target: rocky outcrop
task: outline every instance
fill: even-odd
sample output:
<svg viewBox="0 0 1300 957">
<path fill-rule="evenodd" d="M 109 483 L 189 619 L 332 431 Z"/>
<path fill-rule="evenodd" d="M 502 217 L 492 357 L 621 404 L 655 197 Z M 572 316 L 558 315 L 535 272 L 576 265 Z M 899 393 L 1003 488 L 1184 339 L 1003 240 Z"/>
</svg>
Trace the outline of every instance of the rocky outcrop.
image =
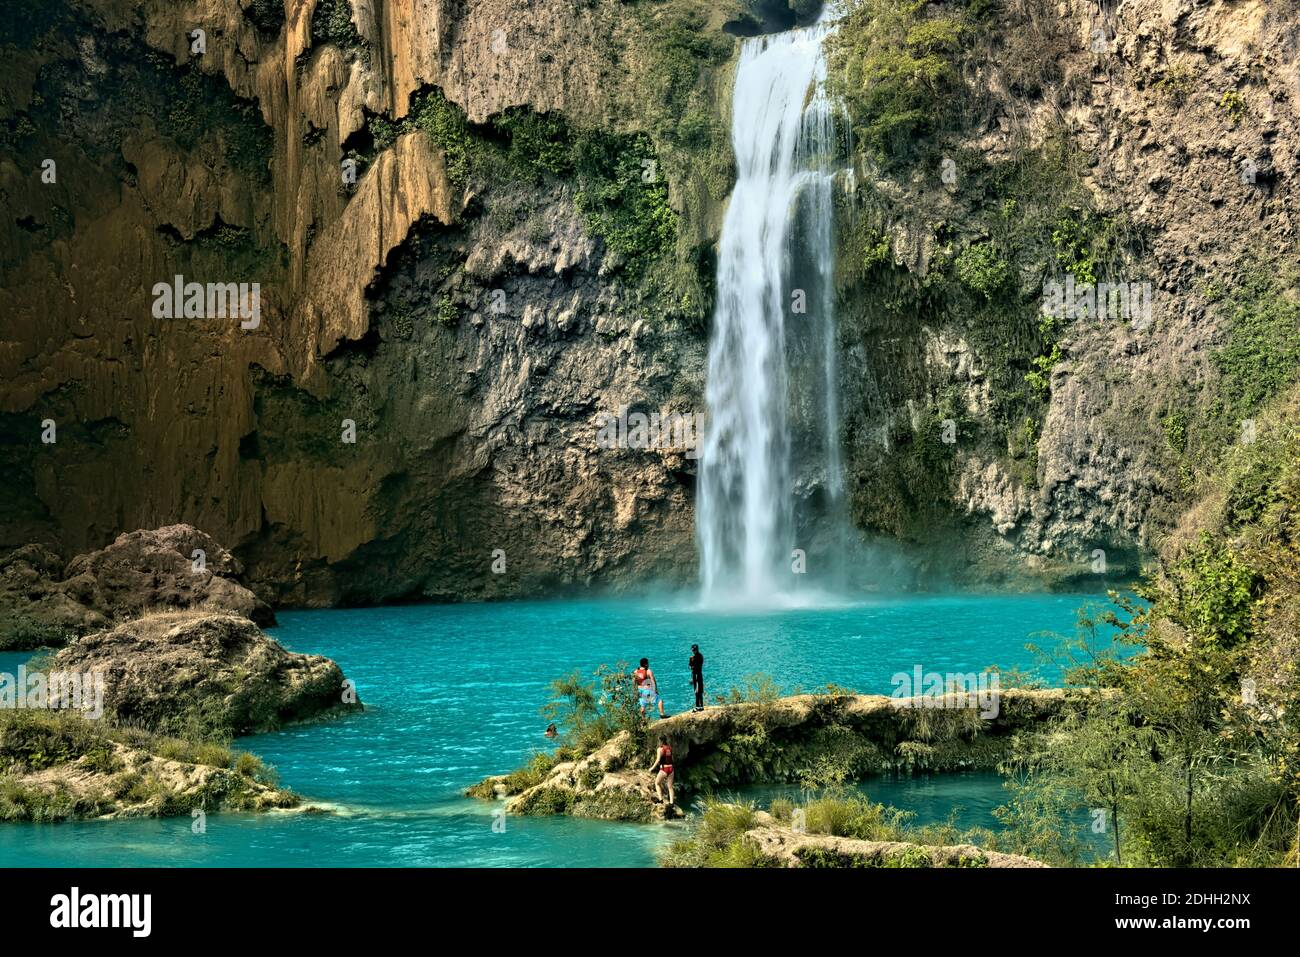
<svg viewBox="0 0 1300 957">
<path fill-rule="evenodd" d="M 887 170 L 860 165 L 856 210 L 889 245 L 892 266 L 844 287 L 840 317 L 847 357 L 841 364 L 857 522 L 919 544 L 943 541 L 925 557 L 933 574 L 1026 587 L 1130 581 L 1188 505 L 1188 489 L 1225 438 L 1205 427 L 1170 433 L 1168 421 L 1195 421 L 1224 396 L 1213 358 L 1233 319 L 1232 294 L 1253 270 L 1285 275 L 1300 255 L 1300 26 L 1294 5 L 1228 0 L 1075 0 L 1018 3 L 1005 4 L 987 49 L 979 52 L 967 81 L 981 119 L 935 135 L 925 162 Z M 972 245 L 1000 242 L 1035 215 L 1030 203 L 1065 200 L 1047 181 L 1014 197 L 979 172 L 1057 141 L 1080 162 L 1077 194 L 1048 216 L 1080 224 L 1085 206 L 1111 222 L 1126 258 L 1096 263 L 1097 281 L 1152 283 L 1150 323 L 1095 319 L 1064 322 L 1045 401 L 997 410 L 995 399 L 1025 392 L 1024 374 L 1034 356 L 1044 279 L 1064 277 L 1053 246 L 1020 260 L 1010 280 L 1017 293 L 986 312 L 984 294 L 943 288 L 943 274 Z M 845 272 L 853 274 L 862 246 L 845 245 Z M 1005 320 L 1020 304 L 1029 304 L 1022 328 Z M 939 439 L 938 422 L 948 418 L 956 428 L 950 442 Z M 945 158 L 954 161 L 951 177 L 942 176 Z"/>
<path fill-rule="evenodd" d="M 134 728 L 121 728 L 65 712 L 5 711 L 0 714 L 0 821 L 29 821 L 45 823 L 67 820 L 130 817 L 194 816 L 193 812 L 264 811 L 297 807 L 300 798 L 276 786 L 272 774 L 252 755 L 235 753 L 216 743 L 189 743 Z"/>
<path fill-rule="evenodd" d="M 49 664 L 49 670 L 83 674 L 99 672 L 104 676 L 104 717 L 112 723 L 194 738 L 215 735 L 243 735 L 273 730 L 285 724 L 362 708 L 336 663 L 322 656 L 289 652 L 247 620 L 236 615 L 189 611 L 156 613 L 80 639 L 59 652 Z"/>
<path fill-rule="evenodd" d="M 1008 689 L 1000 693 L 995 714 L 985 718 L 964 699 L 950 694 L 941 699 L 895 699 L 883 696 L 803 695 L 762 702 L 710 707 L 701 712 L 687 712 L 652 724 L 640 745 L 624 730 L 589 755 L 555 764 L 542 780 L 511 794 L 512 777 L 491 777 L 470 790 L 471 796 L 507 798 L 506 811 L 515 814 L 560 814 L 607 819 L 645 821 L 681 816 L 679 811 L 655 802 L 653 777 L 648 770 L 655 742 L 662 736 L 673 749 L 678 802 L 698 791 L 754 783 L 806 780 L 820 759 L 833 752 L 855 778 L 877 773 L 990 768 L 1005 755 L 1015 732 L 1035 727 L 1073 706 L 1071 694 L 1059 689 L 1033 690 Z"/>
<path fill-rule="evenodd" d="M 793 868 L 931 867 L 938 868 L 1041 868 L 1049 866 L 1029 857 L 986 850 L 969 844 L 933 846 L 899 841 L 870 841 L 801 832 L 778 824 L 769 814 L 760 811 L 754 814 L 754 826 L 745 832 L 745 836 L 765 859 L 777 866 Z"/>
<path fill-rule="evenodd" d="M 93 758 L 62 762 L 30 773 L 10 772 L 0 775 L 5 790 L 0 796 L 0 820 L 50 823 L 68 820 L 108 820 L 117 818 L 193 816 L 193 812 L 216 813 L 224 811 L 259 812 L 296 808 L 301 799 L 294 793 L 263 782 L 234 769 L 161 757 L 142 749 L 111 743 L 97 752 Z"/>
<path fill-rule="evenodd" d="M 256 410 L 265 485 L 272 489 L 263 537 L 242 552 L 266 590 L 280 602 L 318 604 L 403 597 L 461 601 L 580 589 L 599 583 L 615 586 L 690 576 L 693 533 L 691 494 L 695 463 L 680 450 L 602 449 L 597 442 L 598 417 L 624 407 L 689 410 L 702 385 L 704 355 L 698 338 L 673 334 L 681 327 L 631 308 L 624 293 L 605 278 L 602 246 L 577 212 L 569 189 L 532 187 L 498 191 L 479 200 L 485 212 L 451 236 L 424 230 L 394 254 L 375 291 L 373 341 L 330 362 L 349 388 L 326 407 L 305 406 L 289 383 L 266 381 Z M 338 426 L 345 417 L 357 422 L 357 445 L 338 443 Z M 434 314 L 444 296 L 456 316 L 446 323 Z M 449 264 L 465 262 L 445 292 Z M 303 429 L 326 440 L 307 444 L 298 437 Z M 322 551 L 306 555 L 304 540 Z"/>
<path fill-rule="evenodd" d="M 666 789 L 661 800 L 654 791 L 654 776 L 642 767 L 634 767 L 640 757 L 627 733 L 621 733 L 591 754 L 579 760 L 558 763 L 547 775 L 544 781 L 512 796 L 505 778 L 489 778 L 470 792 L 477 796 L 491 795 L 508 799 L 505 806 L 507 813 L 532 816 L 560 814 L 594 819 L 645 822 L 680 818 L 686 816 L 679 806 L 667 804 Z"/>
<path fill-rule="evenodd" d="M 0 508 L 0 543 L 46 542 L 65 554 L 101 547 L 122 529 L 183 520 L 210 531 L 242 558 L 258 590 L 277 603 L 320 605 L 416 598 L 493 597 L 638 581 L 676 567 L 691 541 L 690 464 L 651 455 L 595 454 L 593 416 L 625 405 L 699 404 L 702 330 L 672 318 L 682 295 L 670 287 L 643 295 L 577 213 L 573 183 L 518 185 L 450 176 L 446 148 L 464 146 L 418 131 L 375 145 L 370 123 L 407 118 L 415 94 L 438 88 L 453 111 L 480 123 L 510 107 L 564 111 L 572 123 L 646 132 L 647 83 L 662 83 L 649 37 L 663 18 L 699 13 L 698 29 L 729 50 L 728 5 L 690 2 L 652 11 L 610 0 L 580 7 L 546 0 L 521 21 L 513 4 L 298 3 L 251 5 L 229 0 L 131 3 L 90 0 L 50 10 L 0 36 L 22 66 L 8 73 L 0 118 L 26 130 L 0 164 L 0 186 L 16 203 L 0 230 L 5 274 L 0 306 L 14 320 L 0 336 L 0 465 L 16 490 Z M 178 273 L 193 281 L 260 281 L 261 323 L 252 330 L 222 319 L 156 319 L 150 288 Z M 675 209 L 691 212 L 681 255 L 695 261 L 727 193 L 726 175 L 700 179 L 701 164 L 678 164 L 696 177 L 666 176 Z M 439 256 L 426 258 L 424 300 L 396 301 L 390 268 L 431 237 Z M 54 103 L 74 104 L 78 119 L 64 149 Z M 111 303 L 112 325 L 88 322 L 85 303 Z M 32 187 L 44 157 L 58 156 L 58 179 Z M 612 44 L 591 37 L 621 36 L 632 53 L 616 64 Z M 701 63 L 704 85 L 729 75 L 720 62 Z M 727 98 L 692 93 L 707 119 Z M 343 161 L 356 163 L 357 183 L 344 183 Z M 192 31 L 204 30 L 206 51 L 193 51 Z M 496 291 L 508 295 L 503 309 L 486 309 Z M 340 440 L 347 421 L 355 424 L 356 444 Z M 499 549 L 507 571 L 489 572 Z M 58 439 L 41 441 L 46 421 Z M 693 294 L 692 315 L 708 307 Z"/>
<path fill-rule="evenodd" d="M 75 557 L 65 565 L 50 549 L 35 545 L 20 548 L 0 560 L 0 648 L 25 648 L 61 644 L 72 638 L 122 622 L 148 612 L 167 609 L 201 609 L 234 613 L 262 625 L 274 624 L 272 609 L 241 583 L 243 565 L 209 535 L 185 524 L 123 534 L 107 547 Z"/>
</svg>

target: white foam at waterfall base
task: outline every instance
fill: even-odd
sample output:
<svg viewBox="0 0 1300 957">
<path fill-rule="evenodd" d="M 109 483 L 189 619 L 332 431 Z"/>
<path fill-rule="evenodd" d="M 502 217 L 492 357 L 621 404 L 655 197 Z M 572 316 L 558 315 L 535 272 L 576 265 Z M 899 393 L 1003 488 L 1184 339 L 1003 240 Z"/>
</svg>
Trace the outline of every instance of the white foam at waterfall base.
<svg viewBox="0 0 1300 957">
<path fill-rule="evenodd" d="M 825 67 L 821 44 L 832 28 L 827 13 L 816 26 L 744 41 L 734 85 L 732 136 L 738 175 L 721 232 L 716 307 L 710 346 L 706 395 L 710 419 L 701 455 L 697 524 L 701 569 L 701 604 L 707 607 L 799 607 L 818 602 L 818 586 L 792 571 L 796 520 L 792 487 L 786 332 L 792 289 L 806 284 L 790 281 L 792 227 L 800 202 L 811 218 L 800 257 L 811 265 L 817 295 L 808 307 L 824 330 L 822 413 L 825 431 L 825 490 L 833 508 L 842 492 L 829 278 L 833 270 L 833 239 L 830 227 L 833 171 L 824 161 L 833 153 L 831 111 L 824 91 Z"/>
</svg>

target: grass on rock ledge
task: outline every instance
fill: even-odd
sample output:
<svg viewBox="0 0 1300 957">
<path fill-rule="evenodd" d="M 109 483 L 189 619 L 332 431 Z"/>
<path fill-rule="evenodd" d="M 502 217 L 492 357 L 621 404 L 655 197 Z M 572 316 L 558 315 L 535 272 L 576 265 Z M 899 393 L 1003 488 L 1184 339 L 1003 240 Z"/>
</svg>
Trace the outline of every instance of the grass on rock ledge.
<svg viewBox="0 0 1300 957">
<path fill-rule="evenodd" d="M 277 788 L 274 771 L 252 754 L 235 751 L 224 740 L 187 740 L 129 727 L 117 727 L 67 711 L 0 710 L 0 820 L 45 823 L 110 815 L 152 817 L 187 815 L 193 810 L 261 810 L 297 806 L 298 796 Z"/>
<path fill-rule="evenodd" d="M 914 845 L 895 855 L 867 858 L 816 847 L 801 848 L 794 853 L 803 867 L 878 867 L 901 868 L 942 866 L 927 848 L 971 844 L 1019 854 L 1024 850 L 1013 841 L 985 829 L 960 830 L 950 823 L 917 827 L 911 824 L 913 813 L 870 801 L 860 794 L 839 792 L 812 799 L 801 807 L 788 800 L 774 800 L 768 813 L 773 823 L 789 828 L 800 811 L 803 833 L 877 842 L 898 842 Z M 664 867 L 744 868 L 782 866 L 773 858 L 764 854 L 746 832 L 767 823 L 752 803 L 732 803 L 711 798 L 705 804 L 688 837 L 672 843 L 659 860 Z M 987 858 L 979 854 L 960 854 L 956 861 L 959 867 L 987 867 Z"/>
</svg>

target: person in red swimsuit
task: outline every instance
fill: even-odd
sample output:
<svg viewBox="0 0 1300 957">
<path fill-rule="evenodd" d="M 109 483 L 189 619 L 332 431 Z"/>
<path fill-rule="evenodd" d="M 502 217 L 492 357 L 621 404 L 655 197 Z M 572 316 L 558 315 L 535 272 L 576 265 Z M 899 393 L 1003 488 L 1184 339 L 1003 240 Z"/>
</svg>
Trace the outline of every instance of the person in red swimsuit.
<svg viewBox="0 0 1300 957">
<path fill-rule="evenodd" d="M 658 772 L 655 776 L 655 789 L 657 798 L 662 801 L 662 785 L 666 780 L 668 791 L 668 806 L 675 805 L 673 756 L 672 749 L 663 738 L 659 738 L 655 762 L 650 769 L 651 773 Z"/>
</svg>

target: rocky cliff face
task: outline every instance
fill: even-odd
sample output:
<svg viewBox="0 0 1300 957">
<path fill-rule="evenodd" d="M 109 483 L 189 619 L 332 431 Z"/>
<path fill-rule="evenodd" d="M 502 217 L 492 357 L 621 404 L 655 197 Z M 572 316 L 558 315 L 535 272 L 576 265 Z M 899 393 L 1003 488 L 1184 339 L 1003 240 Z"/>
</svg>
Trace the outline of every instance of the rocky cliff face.
<svg viewBox="0 0 1300 957">
<path fill-rule="evenodd" d="M 265 599 L 300 604 L 502 596 L 693 577 L 693 462 L 678 451 L 604 450 L 594 440 L 600 412 L 700 409 L 716 232 L 732 175 L 726 115 L 738 36 L 787 27 L 816 13 L 816 4 L 778 2 L 451 2 L 447 0 L 80 0 L 17 13 L 0 34 L 11 67 L 4 78 L 0 313 L 0 470 L 13 492 L 0 509 L 0 542 L 48 544 L 65 556 L 102 547 L 122 531 L 186 521 L 230 546 Z M 930 167 L 891 171 L 863 160 L 846 236 L 865 223 L 888 239 L 888 260 L 841 283 L 844 407 L 855 520 L 861 527 L 918 542 L 951 531 L 940 568 L 958 577 L 1071 579 L 1093 547 L 1108 548 L 1116 565 L 1148 545 L 1176 504 L 1179 467 L 1164 447 L 1163 419 L 1208 379 L 1206 351 L 1224 332 L 1212 284 L 1230 287 L 1244 248 L 1295 251 L 1296 15 L 1271 3 L 1126 0 L 1097 17 L 1090 3 L 1008 3 L 1061 41 L 1060 71 L 1030 90 L 1007 68 L 973 76 L 1002 106 L 940 147 L 1004 159 L 1015 144 L 1047 142 L 1048 119 L 1088 161 L 1081 183 L 1101 211 L 1121 205 L 1143 231 L 1132 261 L 1148 266 L 1163 292 L 1153 334 L 1070 328 L 1045 401 L 1029 410 L 1003 408 L 1004 372 L 1034 357 L 992 348 L 961 298 L 915 294 L 988 230 L 974 194 L 946 189 Z M 260 282 L 257 325 L 228 317 L 159 318 L 155 282 Z M 949 400 L 980 426 L 935 469 L 915 450 Z M 1168 77 L 1175 61 L 1195 78 L 1189 93 Z M 1249 158 L 1257 174 L 1247 189 L 1233 171 Z M 1027 298 L 1042 276 L 1028 268 L 1019 277 Z M 1100 24 L 1106 56 L 1091 49 Z"/>
<path fill-rule="evenodd" d="M 297 3 L 85 2 L 21 16 L 3 39 L 19 62 L 4 98 L 11 153 L 0 166 L 0 182 L 13 211 L 4 228 L 4 468 L 17 492 L 4 511 L 5 542 L 45 541 L 66 554 L 100 546 L 118 531 L 183 518 L 233 545 L 268 598 L 299 603 L 509 595 L 562 585 L 690 573 L 692 464 L 679 453 L 597 452 L 594 418 L 603 411 L 693 402 L 700 390 L 702 282 L 694 240 L 670 238 L 664 253 L 681 281 L 655 285 L 627 267 L 613 228 L 599 234 L 600 199 L 584 200 L 571 167 L 551 175 L 509 155 L 509 135 L 478 124 L 510 107 L 565 111 L 569 123 L 645 131 L 649 118 L 617 112 L 647 70 L 646 36 L 660 16 L 696 15 L 699 4 L 647 14 L 615 4 L 540 3 L 524 18 L 510 5 Z M 155 317 L 153 284 L 177 275 L 196 282 L 261 282 L 260 320 Z M 726 192 L 658 174 L 650 179 L 679 210 L 719 202 Z M 690 63 L 680 94 L 693 103 L 714 79 Z M 436 85 L 438 114 L 419 130 L 408 114 Z M 629 178 L 613 132 L 600 172 Z M 696 21 L 729 50 L 722 10 Z M 668 140 L 649 163 L 672 165 Z M 44 158 L 56 163 L 50 182 L 41 182 Z"/>
<path fill-rule="evenodd" d="M 962 76 L 939 100 L 961 98 L 947 121 L 931 124 L 917 149 L 882 149 L 863 164 L 843 219 L 842 312 L 844 391 L 856 520 L 911 541 L 942 541 L 929 565 L 986 580 L 1094 582 L 1121 579 L 1157 550 L 1200 479 L 1295 370 L 1296 264 L 1300 259 L 1300 24 L 1293 4 L 1188 0 L 1042 3 L 1007 0 L 986 20 L 964 4 L 936 5 L 933 14 L 956 17 L 969 40 L 964 56 L 953 55 Z M 1043 320 L 1050 282 L 1065 283 L 1069 275 L 1084 283 L 1149 284 L 1150 312 Z M 1256 364 L 1235 362 L 1243 353 L 1271 354 L 1274 334 L 1291 344 Z M 1289 371 L 1275 378 L 1264 370 L 1274 360 Z"/>
</svg>

